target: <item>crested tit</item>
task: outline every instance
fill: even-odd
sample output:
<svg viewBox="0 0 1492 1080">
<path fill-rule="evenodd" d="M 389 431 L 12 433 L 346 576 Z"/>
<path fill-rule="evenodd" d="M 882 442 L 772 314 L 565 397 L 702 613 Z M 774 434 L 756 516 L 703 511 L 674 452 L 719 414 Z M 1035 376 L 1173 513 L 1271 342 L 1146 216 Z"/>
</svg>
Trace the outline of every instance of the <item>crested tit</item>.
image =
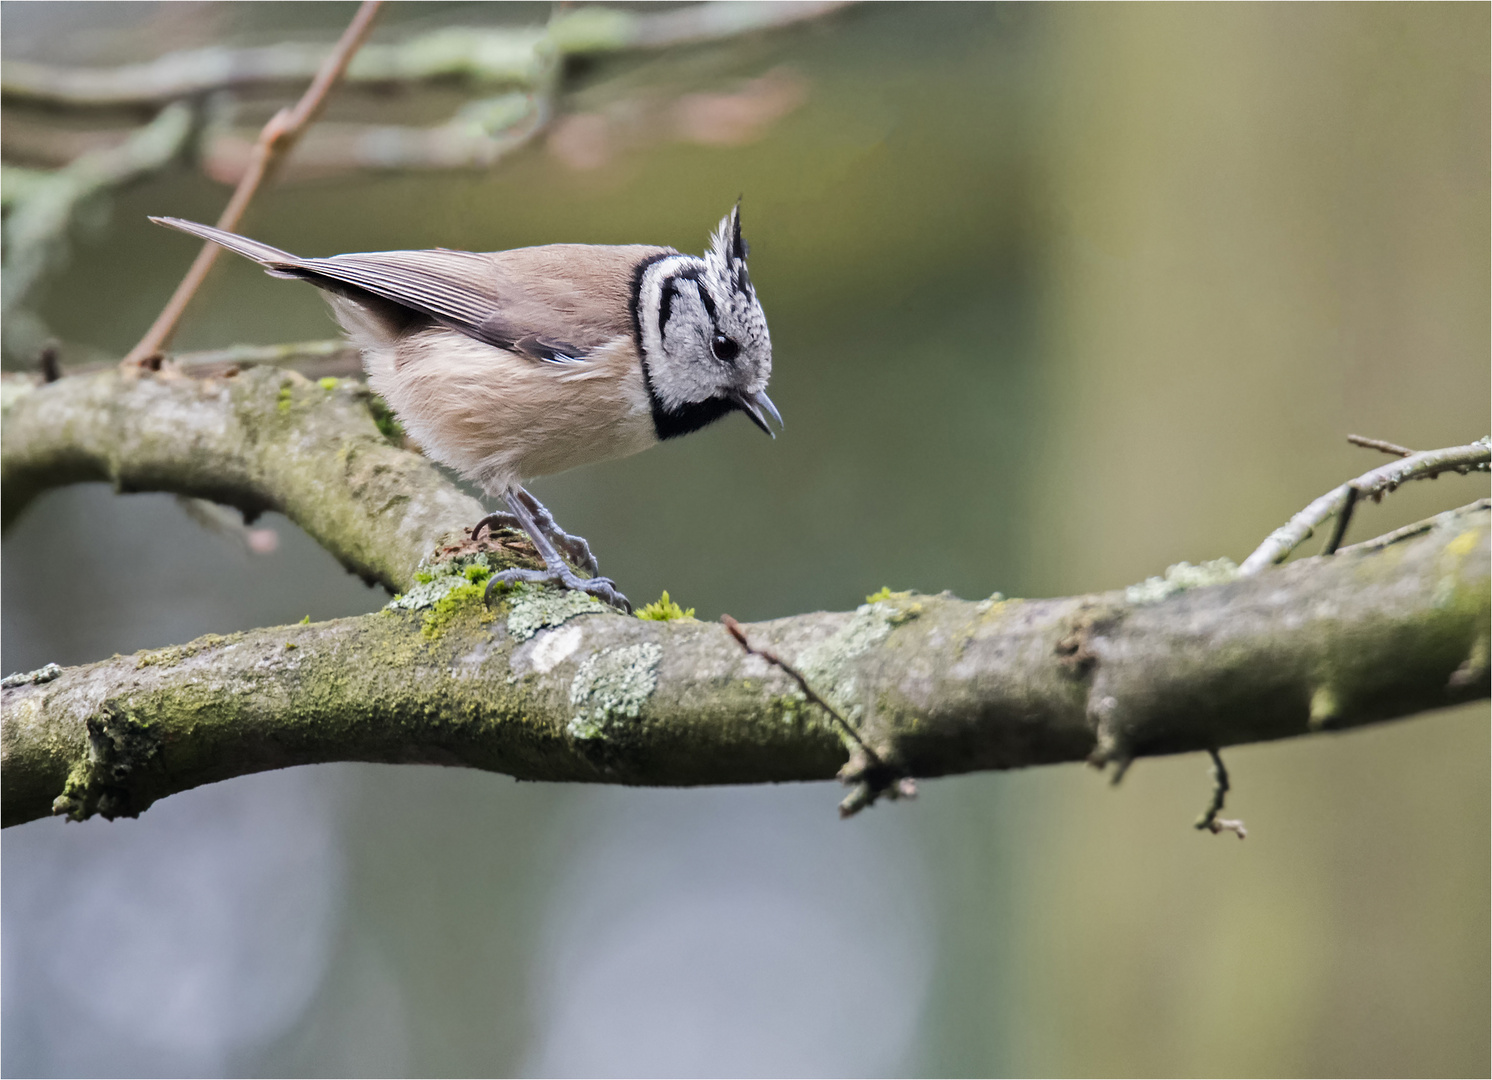
<svg viewBox="0 0 1492 1080">
<path fill-rule="evenodd" d="M 261 264 L 272 276 L 309 281 L 322 290 L 351 341 L 361 350 L 370 383 L 426 453 L 505 502 L 508 511 L 490 514 L 474 527 L 519 527 L 531 537 L 547 569 L 502 571 L 490 581 L 538 581 L 579 589 L 628 612 L 631 604 L 599 570 L 586 542 L 561 531 L 549 513 L 522 485 L 525 481 L 581 465 L 630 455 L 670 438 L 688 434 L 737 409 L 771 435 L 767 419 L 782 420 L 765 391 L 771 372 L 771 346 L 765 317 L 748 274 L 737 206 L 720 224 L 702 258 L 665 247 L 558 244 L 488 253 L 433 249 L 302 258 L 245 237 L 181 219 L 155 216 L 151 221 L 207 239 Z M 565 557 L 590 576 L 578 576 Z"/>
</svg>

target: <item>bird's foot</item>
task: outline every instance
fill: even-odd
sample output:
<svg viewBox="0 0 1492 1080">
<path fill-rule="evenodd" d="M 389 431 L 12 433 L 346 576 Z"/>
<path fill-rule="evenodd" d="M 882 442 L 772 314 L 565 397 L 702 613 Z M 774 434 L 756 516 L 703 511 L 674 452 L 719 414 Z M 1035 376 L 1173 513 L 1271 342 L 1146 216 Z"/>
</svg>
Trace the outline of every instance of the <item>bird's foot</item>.
<svg viewBox="0 0 1492 1080">
<path fill-rule="evenodd" d="M 494 591 L 499 585 L 521 582 L 537 584 L 551 584 L 586 593 L 626 614 L 631 614 L 633 609 L 628 599 L 616 589 L 615 583 L 611 579 L 602 577 L 582 578 L 567 566 L 562 565 L 541 570 L 521 569 L 512 569 L 499 572 L 489 579 L 484 597 L 489 604 Z"/>
<path fill-rule="evenodd" d="M 533 515 L 535 525 L 544 535 L 571 563 L 593 578 L 599 576 L 599 565 L 584 538 L 567 533 L 557 525 L 551 513 L 527 492 L 520 489 L 520 495 Z M 480 520 L 471 530 L 472 540 L 478 539 L 482 529 L 486 527 L 491 535 L 500 527 L 528 533 L 527 527 L 518 515 L 504 511 L 495 511 Z"/>
<path fill-rule="evenodd" d="M 519 488 L 516 494 L 533 516 L 535 524 L 572 564 L 593 578 L 599 576 L 599 566 L 585 539 L 565 532 L 557 523 L 547 508 L 525 489 Z"/>
<path fill-rule="evenodd" d="M 508 526 L 518 528 L 527 533 L 545 563 L 545 570 L 511 569 L 498 572 L 489 579 L 485 596 L 489 601 L 497 585 L 519 582 L 556 585 L 586 593 L 627 614 L 632 612 L 631 604 L 610 579 L 599 576 L 597 563 L 584 539 L 567 534 L 558 527 L 549 511 L 530 494 L 521 488 L 508 490 L 505 496 L 510 512 L 496 512 L 485 517 L 473 530 L 473 539 L 482 527 Z M 582 577 L 564 561 L 567 557 L 589 577 Z"/>
</svg>

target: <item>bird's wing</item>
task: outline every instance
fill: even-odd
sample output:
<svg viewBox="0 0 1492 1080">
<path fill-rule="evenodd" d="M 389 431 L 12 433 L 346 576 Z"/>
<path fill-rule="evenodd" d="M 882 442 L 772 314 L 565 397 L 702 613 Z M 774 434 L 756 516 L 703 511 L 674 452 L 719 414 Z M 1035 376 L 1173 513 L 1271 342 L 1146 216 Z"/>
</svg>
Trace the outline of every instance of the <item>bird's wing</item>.
<svg viewBox="0 0 1492 1080">
<path fill-rule="evenodd" d="M 633 332 L 636 272 L 641 263 L 675 252 L 671 249 L 641 246 L 552 245 L 485 254 L 443 249 L 346 254 L 323 258 L 303 258 L 222 230 L 174 218 L 153 218 L 157 223 L 209 239 L 262 264 L 272 275 L 300 279 L 345 295 L 370 294 L 423 315 L 475 339 L 549 363 L 574 363 L 602 344 Z"/>
<path fill-rule="evenodd" d="M 549 363 L 581 362 L 592 349 L 632 331 L 633 279 L 636 265 L 665 249 L 555 244 L 547 247 L 481 254 L 441 249 L 340 255 L 328 258 L 296 260 L 295 270 L 363 290 L 426 315 L 470 337 Z"/>
</svg>

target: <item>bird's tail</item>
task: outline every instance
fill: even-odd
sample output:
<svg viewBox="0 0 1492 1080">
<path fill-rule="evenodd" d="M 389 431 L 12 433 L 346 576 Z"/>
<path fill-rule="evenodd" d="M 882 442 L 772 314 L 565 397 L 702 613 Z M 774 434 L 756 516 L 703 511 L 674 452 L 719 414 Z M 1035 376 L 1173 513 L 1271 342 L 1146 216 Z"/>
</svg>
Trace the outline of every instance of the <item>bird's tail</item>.
<svg viewBox="0 0 1492 1080">
<path fill-rule="evenodd" d="M 152 217 L 148 219 L 157 224 L 178 230 L 218 244 L 234 252 L 261 264 L 272 272 L 291 270 L 302 266 L 302 260 L 292 254 L 263 243 L 217 228 L 173 217 Z"/>
</svg>

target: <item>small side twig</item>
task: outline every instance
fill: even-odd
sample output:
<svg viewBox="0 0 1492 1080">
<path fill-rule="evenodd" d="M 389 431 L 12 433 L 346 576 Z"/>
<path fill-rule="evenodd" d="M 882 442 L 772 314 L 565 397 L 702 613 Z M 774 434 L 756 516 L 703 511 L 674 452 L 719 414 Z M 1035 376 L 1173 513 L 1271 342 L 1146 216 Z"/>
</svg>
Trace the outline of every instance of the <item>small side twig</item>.
<svg viewBox="0 0 1492 1080">
<path fill-rule="evenodd" d="M 230 375 L 258 366 L 276 366 L 294 369 L 309 378 L 358 376 L 363 371 L 361 355 L 356 346 L 343 338 L 266 345 L 236 345 L 199 351 L 163 354 L 161 366 L 169 365 L 177 374 L 198 378 Z M 70 365 L 68 375 L 88 375 L 120 366 L 118 360 L 107 359 Z"/>
<path fill-rule="evenodd" d="M 360 354 L 356 347 L 343 338 L 271 345 L 241 345 L 174 355 L 169 359 L 180 373 L 195 376 L 206 376 L 263 365 L 291 367 L 312 378 L 331 375 L 343 376 L 360 374 L 362 370 Z"/>
<path fill-rule="evenodd" d="M 1408 480 L 1432 478 L 1446 472 L 1465 474 L 1478 471 L 1487 472 L 1492 461 L 1492 439 L 1484 438 L 1468 445 L 1411 453 L 1406 457 L 1375 469 L 1341 485 L 1315 500 L 1269 536 L 1239 567 L 1240 577 L 1251 576 L 1285 559 L 1326 520 L 1334 516 L 1349 517 L 1353 507 L 1363 497 L 1378 499 Z M 1339 522 L 1327 552 L 1334 552 L 1346 529 L 1346 521 Z"/>
<path fill-rule="evenodd" d="M 1358 497 L 1358 488 L 1349 484 L 1342 505 L 1336 514 L 1331 534 L 1322 551 L 1323 556 L 1334 554 L 1340 546 L 1349 526 Z"/>
<path fill-rule="evenodd" d="M 756 655 L 782 670 L 793 679 L 810 702 L 817 705 L 832 717 L 848 737 L 854 742 L 870 761 L 873 766 L 881 767 L 885 765 L 874 750 L 866 744 L 858 733 L 836 709 L 812 689 L 805 677 L 792 666 L 772 651 L 751 645 L 738 621 L 726 614 L 721 616 L 721 622 L 748 655 Z"/>
<path fill-rule="evenodd" d="M 758 656 L 783 671 L 796 682 L 807 699 L 824 710 L 857 747 L 856 753 L 839 774 L 842 782 L 856 785 L 841 803 L 839 809 L 841 817 L 850 817 L 883 795 L 889 798 L 916 798 L 915 780 L 901 774 L 870 747 L 850 723 L 828 702 L 816 693 L 802 674 L 771 650 L 757 647 L 750 643 L 738 621 L 726 613 L 720 621 L 748 655 Z"/>
<path fill-rule="evenodd" d="M 1208 751 L 1213 764 L 1212 770 L 1214 787 L 1211 800 L 1205 812 L 1195 823 L 1195 828 L 1212 832 L 1214 835 L 1227 831 L 1235 833 L 1240 840 L 1245 839 L 1247 834 L 1245 826 L 1241 820 L 1221 818 L 1217 816 L 1223 809 L 1226 796 L 1230 789 L 1229 777 L 1220 755 L 1215 748 Z"/>
<path fill-rule="evenodd" d="M 1401 457 L 1408 457 L 1414 454 L 1414 450 L 1389 442 L 1349 433 L 1346 440 L 1351 444 L 1361 447 L 1378 450 L 1385 453 Z"/>
<path fill-rule="evenodd" d="M 324 107 L 329 92 L 365 39 L 382 4 L 382 0 L 364 0 L 333 51 L 325 60 L 308 88 L 294 107 L 280 110 L 266 123 L 255 145 L 253 158 L 216 225 L 225 231 L 234 229 L 258 190 L 279 160 L 286 156 Z M 122 361 L 123 367 L 136 369 L 152 364 L 172 337 L 185 310 L 213 266 L 220 250 L 218 245 L 207 241 L 163 310 L 141 340 Z"/>
<path fill-rule="evenodd" d="M 1391 531 L 1369 540 L 1360 542 L 1340 550 L 1362 553 L 1380 550 L 1386 547 L 1426 533 L 1435 528 L 1476 513 L 1492 509 L 1492 499 L 1483 498 L 1459 508 L 1447 511 Z"/>
<path fill-rule="evenodd" d="M 54 340 L 44 345 L 38 356 L 38 367 L 44 383 L 52 383 L 58 381 L 62 376 L 59 357 L 60 353 L 59 346 Z"/>
</svg>

